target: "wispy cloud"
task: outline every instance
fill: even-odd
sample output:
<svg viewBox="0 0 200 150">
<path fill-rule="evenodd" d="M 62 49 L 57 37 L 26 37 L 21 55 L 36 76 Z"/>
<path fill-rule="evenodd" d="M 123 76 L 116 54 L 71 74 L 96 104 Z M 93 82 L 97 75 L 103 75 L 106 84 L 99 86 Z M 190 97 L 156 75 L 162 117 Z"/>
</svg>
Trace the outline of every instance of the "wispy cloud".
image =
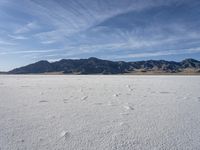
<svg viewBox="0 0 200 150">
<path fill-rule="evenodd" d="M 28 23 L 24 25 L 23 25 L 17 29 L 16 28 L 15 34 L 27 33 L 28 32 L 34 30 L 39 29 L 39 25 L 35 22 L 30 22 Z"/>
<path fill-rule="evenodd" d="M 6 55 L 21 54 L 35 54 L 33 53 L 39 54 L 43 53 L 56 52 L 60 50 L 58 49 L 44 49 L 46 50 L 43 49 L 41 50 L 27 50 L 13 51 L 8 51 L 0 52 L 0 55 Z"/>
<path fill-rule="evenodd" d="M 135 1 L 126 0 L 122 2 L 118 0 L 115 2 L 109 2 L 105 0 L 101 2 L 88 0 L 86 1 L 75 0 L 73 1 L 69 0 L 67 1 L 60 1 L 59 3 L 55 1 L 46 1 L 48 2 L 38 1 L 34 2 L 32 1 L 28 1 L 29 5 L 36 9 L 31 9 L 31 13 L 38 16 L 43 19 L 46 18 L 45 21 L 51 25 L 55 29 L 43 32 L 36 35 L 38 37 L 42 40 L 61 40 L 72 35 L 86 30 L 108 19 L 120 14 L 131 11 L 138 11 L 159 5 L 166 5 L 172 1 L 159 1 L 156 3 L 150 0 L 148 4 L 146 1 L 139 1 L 133 0 Z M 54 9 L 48 9 L 52 7 Z"/>
<path fill-rule="evenodd" d="M 28 39 L 28 37 L 15 35 L 7 35 L 11 38 L 17 40 L 24 40 Z"/>
<path fill-rule="evenodd" d="M 199 53 L 200 51 L 200 47 L 196 47 L 198 48 L 181 49 L 172 50 L 156 51 L 141 53 L 129 54 L 122 56 L 116 56 L 114 57 L 118 59 L 122 58 L 120 59 L 129 58 L 143 58 L 163 56 L 173 55 L 188 54 Z"/>
<path fill-rule="evenodd" d="M 12 46 L 17 45 L 17 43 L 3 40 L 0 39 L 0 46 L 3 46 L 1 45 L 6 46 Z"/>
<path fill-rule="evenodd" d="M 22 61 L 18 56 L 27 56 L 28 60 L 50 59 L 67 58 L 78 58 L 94 56 L 104 58 L 104 57 L 115 58 L 125 57 L 134 58 L 148 58 L 174 55 L 178 55 L 184 53 L 200 53 L 198 49 L 192 49 L 200 45 L 200 25 L 199 16 L 200 2 L 197 0 L 138 0 L 116 0 L 112 1 L 108 0 L 61 0 L 57 1 L 53 0 L 44 1 L 38 0 L 24 0 L 16 3 L 14 0 L 0 0 L 0 18 L 1 22 L 0 27 L 0 44 L 1 48 L 0 52 L 0 56 L 15 57 L 16 61 Z M 55 48 L 58 51 L 50 51 Z"/>
<path fill-rule="evenodd" d="M 55 40 L 49 40 L 45 41 L 41 41 L 42 44 L 52 44 L 58 42 Z"/>
</svg>

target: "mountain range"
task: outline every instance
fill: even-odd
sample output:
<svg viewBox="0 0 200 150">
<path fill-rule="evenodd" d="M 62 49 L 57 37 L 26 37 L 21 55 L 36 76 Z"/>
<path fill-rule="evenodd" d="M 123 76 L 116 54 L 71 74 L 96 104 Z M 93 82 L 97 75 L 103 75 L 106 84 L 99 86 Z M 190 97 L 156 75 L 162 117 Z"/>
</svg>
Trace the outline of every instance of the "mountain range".
<svg viewBox="0 0 200 150">
<path fill-rule="evenodd" d="M 86 59 L 63 59 L 59 61 L 53 62 L 44 61 L 44 60 L 35 63 L 22 67 L 14 69 L 8 72 L 10 74 L 44 74 L 42 73 L 49 74 L 57 73 L 62 74 L 183 74 L 200 74 L 200 61 L 193 59 L 186 59 L 180 62 L 171 61 L 159 60 L 154 60 L 140 61 L 134 62 L 114 61 L 104 60 L 93 57 Z"/>
</svg>

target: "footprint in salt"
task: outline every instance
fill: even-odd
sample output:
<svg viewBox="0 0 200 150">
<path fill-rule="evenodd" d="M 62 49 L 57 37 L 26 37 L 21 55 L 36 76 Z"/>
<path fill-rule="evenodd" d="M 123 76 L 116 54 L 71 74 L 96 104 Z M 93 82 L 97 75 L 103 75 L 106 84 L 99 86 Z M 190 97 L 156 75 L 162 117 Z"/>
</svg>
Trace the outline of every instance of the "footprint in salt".
<svg viewBox="0 0 200 150">
<path fill-rule="evenodd" d="M 64 103 L 67 103 L 69 99 L 65 98 L 63 100 Z"/>
<path fill-rule="evenodd" d="M 184 98 L 183 96 L 183 100 L 187 100 L 188 98 L 186 95 Z"/>
<path fill-rule="evenodd" d="M 70 133 L 65 131 L 62 131 L 60 135 L 60 138 L 64 138 L 66 140 L 70 137 Z"/>
<path fill-rule="evenodd" d="M 133 87 L 132 89 L 130 85 L 127 85 L 127 87 L 129 91 L 133 91 Z"/>
<path fill-rule="evenodd" d="M 112 102 L 108 102 L 108 106 L 115 106 L 117 105 Z"/>
<path fill-rule="evenodd" d="M 80 99 L 83 101 L 85 101 L 88 97 L 89 96 L 85 96 Z"/>
<path fill-rule="evenodd" d="M 119 97 L 120 94 L 115 94 L 112 96 L 116 97 Z"/>
<path fill-rule="evenodd" d="M 83 87 L 82 89 L 81 87 L 79 91 L 82 93 L 83 91 Z"/>
<path fill-rule="evenodd" d="M 51 115 L 50 115 L 46 117 L 47 119 L 54 120 L 56 117 L 57 116 Z"/>
<path fill-rule="evenodd" d="M 124 122 L 120 122 L 119 125 L 119 126 L 129 128 L 130 127 L 128 123 Z"/>
<path fill-rule="evenodd" d="M 42 142 L 45 140 L 43 138 L 39 138 L 39 141 Z"/>
<path fill-rule="evenodd" d="M 127 104 L 122 107 L 126 110 L 134 110 L 133 106 L 129 104 Z"/>
<path fill-rule="evenodd" d="M 127 110 L 133 110 L 135 109 L 131 106 L 126 106 L 125 104 L 124 108 Z"/>
<path fill-rule="evenodd" d="M 70 133 L 66 131 L 62 131 L 60 134 L 59 138 L 52 144 L 55 145 L 59 142 L 59 141 L 63 139 L 66 140 L 70 137 Z"/>
<path fill-rule="evenodd" d="M 22 139 L 21 142 L 24 143 L 26 141 Z"/>
<path fill-rule="evenodd" d="M 24 143 L 25 141 L 26 140 L 22 139 L 17 142 L 19 142 Z"/>
<path fill-rule="evenodd" d="M 124 122 L 121 122 L 120 121 L 119 126 L 122 126 L 126 124 Z"/>
</svg>

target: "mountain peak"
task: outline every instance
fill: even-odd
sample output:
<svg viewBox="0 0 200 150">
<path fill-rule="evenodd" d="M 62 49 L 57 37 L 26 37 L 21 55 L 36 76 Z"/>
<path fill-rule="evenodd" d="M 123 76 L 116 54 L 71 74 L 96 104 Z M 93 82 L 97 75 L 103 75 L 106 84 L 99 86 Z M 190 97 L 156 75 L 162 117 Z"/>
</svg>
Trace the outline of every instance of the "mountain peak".
<svg viewBox="0 0 200 150">
<path fill-rule="evenodd" d="M 51 63 L 46 60 L 42 60 L 35 63 L 45 63 L 43 64 L 47 63 L 45 64 L 49 63 Z"/>
<path fill-rule="evenodd" d="M 196 60 L 191 58 L 186 58 L 188 59 L 185 59 L 181 62 L 200 62 Z"/>
<path fill-rule="evenodd" d="M 90 60 L 101 60 L 95 57 L 91 57 L 87 59 Z"/>
</svg>

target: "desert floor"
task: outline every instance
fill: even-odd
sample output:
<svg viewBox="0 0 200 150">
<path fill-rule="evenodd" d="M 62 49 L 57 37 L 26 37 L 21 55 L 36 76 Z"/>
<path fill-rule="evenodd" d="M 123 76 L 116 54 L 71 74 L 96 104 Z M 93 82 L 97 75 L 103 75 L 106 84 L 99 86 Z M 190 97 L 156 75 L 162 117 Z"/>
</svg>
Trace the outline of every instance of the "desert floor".
<svg viewBox="0 0 200 150">
<path fill-rule="evenodd" d="M 0 75 L 0 150 L 64 150 L 132 150 L 136 149 L 147 150 L 153 150 L 162 149 L 169 150 L 173 149 L 190 150 L 200 149 L 200 76 L 135 76 L 127 75 L 109 76 L 91 75 L 87 76 L 59 75 Z"/>
</svg>

